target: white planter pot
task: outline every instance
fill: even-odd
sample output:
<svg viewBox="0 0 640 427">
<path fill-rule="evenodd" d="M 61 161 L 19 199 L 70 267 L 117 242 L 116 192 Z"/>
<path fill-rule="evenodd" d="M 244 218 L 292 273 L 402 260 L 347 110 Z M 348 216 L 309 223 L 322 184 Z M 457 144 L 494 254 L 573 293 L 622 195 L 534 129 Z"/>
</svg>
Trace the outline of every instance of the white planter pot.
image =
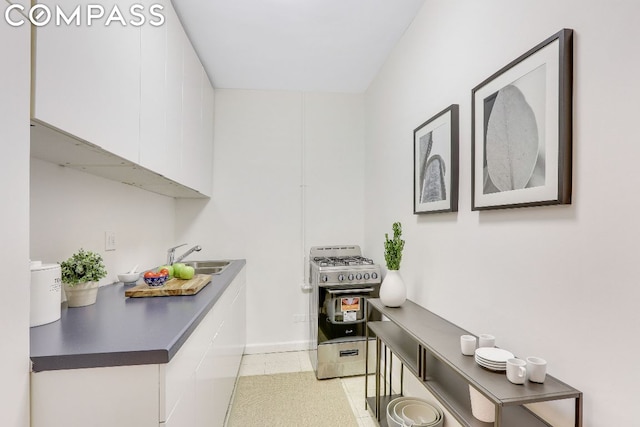
<svg viewBox="0 0 640 427">
<path fill-rule="evenodd" d="M 406 300 L 406 287 L 402 278 L 398 270 L 388 270 L 380 288 L 379 295 L 381 301 L 385 306 L 392 307 L 397 307 L 403 304 Z"/>
<path fill-rule="evenodd" d="M 74 285 L 73 287 L 64 282 L 64 289 L 67 299 L 68 307 L 79 307 L 91 305 L 96 302 L 98 289 L 98 282 L 92 281 L 94 282 L 87 282 Z"/>
</svg>

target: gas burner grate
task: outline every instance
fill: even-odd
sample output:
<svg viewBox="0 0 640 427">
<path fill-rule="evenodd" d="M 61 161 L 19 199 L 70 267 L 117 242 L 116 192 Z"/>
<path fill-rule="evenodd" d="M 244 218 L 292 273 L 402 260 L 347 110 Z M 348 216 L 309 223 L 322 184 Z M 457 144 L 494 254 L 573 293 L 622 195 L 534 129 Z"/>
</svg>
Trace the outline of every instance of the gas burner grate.
<svg viewBox="0 0 640 427">
<path fill-rule="evenodd" d="M 313 259 L 315 263 L 322 267 L 363 265 L 373 265 L 373 259 L 367 258 L 360 256 L 337 256 L 335 257 L 314 257 Z"/>
</svg>

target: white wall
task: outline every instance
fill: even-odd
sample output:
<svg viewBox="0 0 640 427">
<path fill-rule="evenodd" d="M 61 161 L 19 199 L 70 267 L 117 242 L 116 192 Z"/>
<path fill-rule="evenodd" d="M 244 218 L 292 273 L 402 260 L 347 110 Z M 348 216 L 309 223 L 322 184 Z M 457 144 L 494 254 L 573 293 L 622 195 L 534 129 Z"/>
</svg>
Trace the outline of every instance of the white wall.
<svg viewBox="0 0 640 427">
<path fill-rule="evenodd" d="M 522 356 L 537 355 L 548 359 L 550 373 L 585 392 L 585 426 L 628 426 L 638 424 L 635 410 L 640 371 L 634 367 L 634 356 L 640 349 L 635 335 L 640 325 L 637 259 L 640 234 L 636 213 L 640 204 L 640 175 L 636 170 L 640 148 L 637 135 L 640 59 L 636 54 L 640 31 L 637 21 L 640 4 L 634 1 L 588 2 L 579 1 L 428 0 L 366 94 L 366 223 L 365 230 L 366 252 L 378 260 L 383 260 L 383 237 L 394 221 L 402 221 L 406 246 L 401 270 L 411 299 L 476 334 L 488 332 L 497 335 L 497 345 Z M 491 74 L 562 28 L 574 28 L 574 107 L 573 204 L 565 206 L 472 212 L 470 204 L 471 90 Z M 416 216 L 412 215 L 412 129 L 452 103 L 460 104 L 460 192 L 458 213 Z M 554 417 L 566 420 L 570 408 L 562 407 Z M 545 408 L 547 416 L 557 410 Z"/>
<path fill-rule="evenodd" d="M 310 246 L 352 243 L 360 244 L 363 240 L 364 111 L 362 95 L 325 94 L 271 91 L 216 90 L 213 198 L 209 201 L 181 200 L 176 204 L 177 239 L 204 247 L 198 258 L 247 258 L 248 352 L 258 352 L 307 348 L 308 322 L 294 322 L 294 315 L 307 316 L 309 294 L 302 291 L 301 286 L 308 275 L 305 262 Z"/>
<path fill-rule="evenodd" d="M 0 329 L 2 333 L 2 350 L 0 354 L 1 377 L 0 388 L 0 426 L 27 427 L 29 423 L 29 287 L 30 280 L 29 265 L 29 179 L 28 171 L 29 159 L 29 73 L 30 65 L 29 50 L 30 36 L 28 27 L 18 28 L 9 27 L 2 19 L 0 25 L 0 57 L 4 63 L 0 70 L 0 145 L 3 155 L 4 163 L 0 171 L 0 187 L 3 201 L 0 216 L 0 257 L 5 268 L 0 301 Z"/>
<path fill-rule="evenodd" d="M 64 261 L 81 248 L 98 252 L 103 256 L 108 275 L 99 283 L 103 285 L 117 281 L 117 274 L 128 271 L 138 263 L 138 272 L 165 263 L 167 248 L 177 245 L 174 236 L 176 199 L 151 193 L 137 188 L 37 159 L 31 158 L 31 234 L 30 253 L 31 259 L 51 263 Z M 116 232 L 116 251 L 105 251 L 105 231 Z"/>
</svg>

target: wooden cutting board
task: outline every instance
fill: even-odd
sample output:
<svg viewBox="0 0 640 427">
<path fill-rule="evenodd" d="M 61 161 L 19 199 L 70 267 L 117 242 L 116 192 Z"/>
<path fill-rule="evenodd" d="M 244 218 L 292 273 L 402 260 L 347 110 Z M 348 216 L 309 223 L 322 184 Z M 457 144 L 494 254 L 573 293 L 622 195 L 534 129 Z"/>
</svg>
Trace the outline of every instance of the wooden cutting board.
<svg viewBox="0 0 640 427">
<path fill-rule="evenodd" d="M 164 286 L 154 287 L 149 286 L 145 283 L 139 284 L 125 291 L 125 297 L 145 297 L 168 296 L 176 296 L 193 295 L 197 293 L 211 281 L 212 277 L 211 275 L 199 274 L 188 280 L 173 278 L 165 282 Z"/>
</svg>

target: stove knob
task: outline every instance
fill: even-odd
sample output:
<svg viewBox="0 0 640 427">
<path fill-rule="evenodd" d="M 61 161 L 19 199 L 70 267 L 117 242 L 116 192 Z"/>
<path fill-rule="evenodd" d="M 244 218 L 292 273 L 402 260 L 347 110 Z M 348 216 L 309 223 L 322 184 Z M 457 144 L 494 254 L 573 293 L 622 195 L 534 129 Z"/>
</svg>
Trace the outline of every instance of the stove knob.
<svg viewBox="0 0 640 427">
<path fill-rule="evenodd" d="M 376 279 L 378 278 L 378 274 L 374 272 L 372 274 L 371 272 L 371 277 L 372 279 Z"/>
<path fill-rule="evenodd" d="M 327 275 L 323 275 L 322 277 L 321 275 L 321 279 L 323 282 L 327 282 L 328 280 L 328 279 Z"/>
<path fill-rule="evenodd" d="M 362 275 L 359 273 L 356 274 L 356 279 L 359 280 L 363 279 L 362 278 Z"/>
<path fill-rule="evenodd" d="M 364 279 L 367 280 L 370 278 L 370 274 L 369 273 L 365 273 L 364 275 Z"/>
<path fill-rule="evenodd" d="M 339 274 L 338 277 L 338 281 L 343 281 L 345 277 L 344 274 Z"/>
<path fill-rule="evenodd" d="M 351 281 L 354 280 L 354 273 L 353 275 L 352 273 L 348 275 L 348 279 Z"/>
</svg>

